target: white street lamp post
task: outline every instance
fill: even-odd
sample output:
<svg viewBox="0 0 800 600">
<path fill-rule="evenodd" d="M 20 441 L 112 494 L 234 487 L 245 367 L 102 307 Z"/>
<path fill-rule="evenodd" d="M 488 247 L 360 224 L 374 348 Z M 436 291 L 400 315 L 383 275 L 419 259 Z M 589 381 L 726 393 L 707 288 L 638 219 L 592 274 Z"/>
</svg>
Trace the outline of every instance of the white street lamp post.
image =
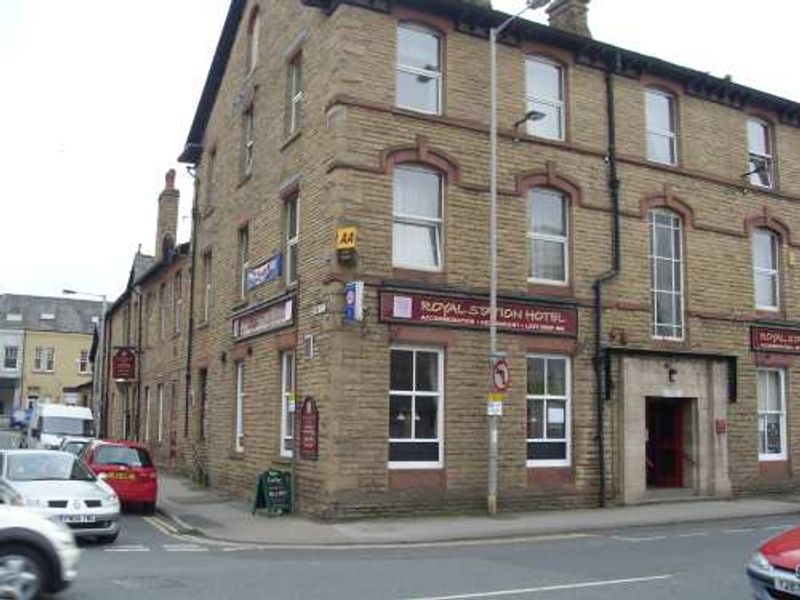
<svg viewBox="0 0 800 600">
<path fill-rule="evenodd" d="M 78 295 L 96 298 L 102 300 L 102 307 L 98 335 L 99 341 L 93 373 L 93 384 L 92 388 L 93 402 L 93 409 L 97 422 L 97 428 L 98 436 L 101 429 L 101 420 L 106 419 L 101 409 L 103 392 L 105 383 L 105 342 L 104 338 L 105 332 L 105 323 L 107 303 L 107 298 L 105 294 L 97 294 L 78 291 L 70 289 L 63 289 L 62 292 L 66 295 Z"/>
<path fill-rule="evenodd" d="M 490 345 L 489 355 L 490 390 L 493 382 L 492 365 L 499 356 L 497 349 L 497 231 L 497 178 L 498 174 L 497 139 L 497 38 L 511 23 L 528 10 L 540 8 L 548 4 L 550 0 L 527 0 L 525 9 L 510 17 L 499 26 L 490 29 L 490 86 L 491 98 L 490 131 L 490 319 L 489 329 Z M 498 418 L 496 414 L 488 414 L 488 466 L 487 489 L 487 511 L 491 516 L 497 513 L 498 464 Z"/>
</svg>

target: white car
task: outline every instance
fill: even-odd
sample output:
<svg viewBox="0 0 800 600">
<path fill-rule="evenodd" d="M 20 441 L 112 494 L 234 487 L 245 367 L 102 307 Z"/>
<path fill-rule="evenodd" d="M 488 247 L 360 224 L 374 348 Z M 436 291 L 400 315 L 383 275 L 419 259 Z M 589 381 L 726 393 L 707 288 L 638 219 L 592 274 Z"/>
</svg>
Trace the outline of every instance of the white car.
<svg viewBox="0 0 800 600">
<path fill-rule="evenodd" d="M 58 519 L 70 527 L 76 537 L 94 537 L 103 542 L 113 542 L 119 534 L 120 502 L 114 490 L 104 481 L 96 477 L 80 458 L 66 452 L 43 450 L 0 450 L 0 495 L 7 504 L 27 507 Z"/>
<path fill-rule="evenodd" d="M 75 543 L 74 536 L 68 528 L 59 522 L 24 508 L 0 506 L 0 598 L 13 598 L 21 600 L 31 600 L 38 597 L 40 593 L 55 593 L 67 587 L 77 576 L 76 568 L 80 552 Z"/>
</svg>

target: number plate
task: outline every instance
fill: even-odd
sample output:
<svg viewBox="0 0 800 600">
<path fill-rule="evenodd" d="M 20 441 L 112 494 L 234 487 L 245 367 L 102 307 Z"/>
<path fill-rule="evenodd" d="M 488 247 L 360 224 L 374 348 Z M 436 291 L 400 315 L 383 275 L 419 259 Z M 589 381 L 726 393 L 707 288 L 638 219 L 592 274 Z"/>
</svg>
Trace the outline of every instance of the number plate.
<svg viewBox="0 0 800 600">
<path fill-rule="evenodd" d="M 126 480 L 130 480 L 135 479 L 135 474 L 127 472 L 107 472 L 107 478 L 109 479 Z"/>
<path fill-rule="evenodd" d="M 94 523 L 96 519 L 94 515 L 61 515 L 62 522 L 67 523 Z"/>
<path fill-rule="evenodd" d="M 795 581 L 779 578 L 775 578 L 775 588 L 779 591 L 785 592 L 800 597 L 800 581 Z"/>
</svg>

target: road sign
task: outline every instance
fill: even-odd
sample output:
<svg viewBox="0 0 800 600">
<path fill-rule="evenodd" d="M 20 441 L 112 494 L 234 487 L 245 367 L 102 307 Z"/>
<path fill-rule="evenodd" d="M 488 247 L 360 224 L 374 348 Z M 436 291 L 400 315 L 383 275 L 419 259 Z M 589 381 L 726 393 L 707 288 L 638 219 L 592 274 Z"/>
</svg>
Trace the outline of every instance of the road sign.
<svg viewBox="0 0 800 600">
<path fill-rule="evenodd" d="M 502 412 L 503 402 L 498 402 L 492 401 L 487 403 L 487 415 L 492 416 L 502 416 Z"/>
<path fill-rule="evenodd" d="M 492 373 L 492 378 L 494 391 L 501 392 L 505 392 L 508 388 L 510 384 L 510 370 L 507 361 L 502 358 L 494 362 Z"/>
</svg>

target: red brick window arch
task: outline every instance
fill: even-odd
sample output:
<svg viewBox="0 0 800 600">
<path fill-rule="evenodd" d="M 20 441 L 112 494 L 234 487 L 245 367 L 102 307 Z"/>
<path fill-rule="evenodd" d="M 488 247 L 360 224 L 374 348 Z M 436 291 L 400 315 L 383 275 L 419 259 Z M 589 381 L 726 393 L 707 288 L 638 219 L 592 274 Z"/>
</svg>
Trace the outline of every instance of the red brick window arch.
<svg viewBox="0 0 800 600">
<path fill-rule="evenodd" d="M 255 6 L 251 11 L 248 21 L 247 34 L 247 42 L 246 65 L 248 75 L 257 67 L 258 58 L 261 24 L 261 16 L 259 7 Z"/>
</svg>

